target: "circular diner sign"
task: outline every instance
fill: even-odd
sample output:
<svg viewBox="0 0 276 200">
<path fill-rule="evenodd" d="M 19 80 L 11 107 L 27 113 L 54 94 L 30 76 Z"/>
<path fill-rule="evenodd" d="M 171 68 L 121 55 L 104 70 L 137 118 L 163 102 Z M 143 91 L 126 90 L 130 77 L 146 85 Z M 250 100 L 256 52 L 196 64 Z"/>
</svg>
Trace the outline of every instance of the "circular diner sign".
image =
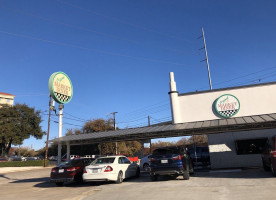
<svg viewBox="0 0 276 200">
<path fill-rule="evenodd" d="M 52 97 L 55 101 L 61 104 L 65 104 L 69 102 L 72 98 L 73 94 L 73 87 L 70 78 L 63 72 L 56 72 L 51 75 L 49 81 L 49 90 Z"/>
<path fill-rule="evenodd" d="M 234 96 L 230 94 L 226 94 L 221 96 L 216 100 L 215 104 L 215 108 L 218 114 L 224 117 L 226 117 L 228 118 L 233 116 L 237 114 L 240 108 L 240 103 L 238 99 Z"/>
</svg>

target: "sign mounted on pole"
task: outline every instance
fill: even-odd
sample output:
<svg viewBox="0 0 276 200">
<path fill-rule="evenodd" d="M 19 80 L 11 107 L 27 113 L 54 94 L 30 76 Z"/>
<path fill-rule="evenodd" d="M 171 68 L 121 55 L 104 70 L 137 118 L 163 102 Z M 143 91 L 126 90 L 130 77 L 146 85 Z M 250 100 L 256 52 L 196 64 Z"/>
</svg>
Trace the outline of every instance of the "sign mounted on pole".
<svg viewBox="0 0 276 200">
<path fill-rule="evenodd" d="M 73 93 L 73 87 L 70 78 L 63 72 L 56 72 L 51 75 L 49 81 L 49 89 L 51 96 L 57 103 L 64 104 L 68 103 L 72 99 Z"/>
<path fill-rule="evenodd" d="M 230 94 L 226 94 L 221 96 L 216 100 L 215 104 L 215 108 L 218 114 L 222 116 L 227 118 L 231 117 L 235 115 L 239 112 L 240 107 L 240 103 L 238 99 L 234 96 Z"/>
</svg>

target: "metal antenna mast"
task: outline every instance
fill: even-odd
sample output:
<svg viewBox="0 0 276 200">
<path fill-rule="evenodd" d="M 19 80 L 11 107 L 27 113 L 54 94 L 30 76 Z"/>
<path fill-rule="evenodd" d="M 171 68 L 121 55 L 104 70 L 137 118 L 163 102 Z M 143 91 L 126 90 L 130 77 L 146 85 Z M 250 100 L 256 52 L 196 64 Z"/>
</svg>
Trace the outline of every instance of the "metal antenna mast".
<svg viewBox="0 0 276 200">
<path fill-rule="evenodd" d="M 205 53 L 206 59 L 205 59 L 200 62 L 205 61 L 206 61 L 208 73 L 209 80 L 210 90 L 212 90 L 212 86 L 211 79 L 210 70 L 208 58 L 206 43 L 205 39 L 204 30 L 202 26 L 202 36 L 204 44 L 204 47 L 200 49 L 204 49 L 205 51 Z"/>
</svg>

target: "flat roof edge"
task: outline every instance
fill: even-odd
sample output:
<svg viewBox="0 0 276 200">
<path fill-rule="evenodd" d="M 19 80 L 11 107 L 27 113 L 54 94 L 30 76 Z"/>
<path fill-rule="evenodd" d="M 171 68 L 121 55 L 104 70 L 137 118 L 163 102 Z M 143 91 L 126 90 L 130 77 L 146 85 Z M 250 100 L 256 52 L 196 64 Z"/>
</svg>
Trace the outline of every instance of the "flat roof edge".
<svg viewBox="0 0 276 200">
<path fill-rule="evenodd" d="M 255 84 L 247 85 L 239 86 L 224 88 L 215 89 L 211 90 L 197 91 L 195 92 L 181 93 L 177 96 L 183 96 L 197 94 L 208 93 L 221 91 L 225 91 L 229 90 L 238 89 L 248 88 L 262 86 L 272 85 L 276 85 L 276 82 L 266 82 L 268 83 Z"/>
</svg>

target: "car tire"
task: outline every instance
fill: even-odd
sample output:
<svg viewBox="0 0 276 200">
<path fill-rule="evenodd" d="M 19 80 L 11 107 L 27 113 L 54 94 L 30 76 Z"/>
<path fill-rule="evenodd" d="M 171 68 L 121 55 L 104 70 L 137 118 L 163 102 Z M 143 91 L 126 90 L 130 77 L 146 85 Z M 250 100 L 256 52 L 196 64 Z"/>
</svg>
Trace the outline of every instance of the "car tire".
<svg viewBox="0 0 276 200">
<path fill-rule="evenodd" d="M 272 174 L 274 177 L 276 177 L 276 170 L 274 168 L 272 162 L 270 166 Z"/>
<path fill-rule="evenodd" d="M 148 167 L 149 169 L 149 164 L 147 163 L 146 162 L 143 166 L 144 171 L 147 171 Z"/>
<path fill-rule="evenodd" d="M 264 160 L 263 162 L 263 167 L 264 171 L 270 171 L 271 170 L 269 166 L 265 165 Z"/>
<path fill-rule="evenodd" d="M 151 175 L 150 177 L 151 181 L 157 181 L 157 175 Z"/>
<path fill-rule="evenodd" d="M 64 183 L 62 182 L 56 182 L 56 184 L 55 182 L 56 186 L 63 186 Z"/>
<path fill-rule="evenodd" d="M 136 171 L 136 173 L 135 178 L 139 178 L 140 176 L 140 168 L 138 167 Z"/>
<path fill-rule="evenodd" d="M 189 180 L 190 176 L 189 171 L 189 166 L 186 166 L 186 169 L 183 174 L 183 179 L 185 180 Z"/>
<path fill-rule="evenodd" d="M 117 181 L 116 179 L 116 184 L 119 184 L 123 182 L 123 173 L 121 170 L 118 174 Z"/>
</svg>

